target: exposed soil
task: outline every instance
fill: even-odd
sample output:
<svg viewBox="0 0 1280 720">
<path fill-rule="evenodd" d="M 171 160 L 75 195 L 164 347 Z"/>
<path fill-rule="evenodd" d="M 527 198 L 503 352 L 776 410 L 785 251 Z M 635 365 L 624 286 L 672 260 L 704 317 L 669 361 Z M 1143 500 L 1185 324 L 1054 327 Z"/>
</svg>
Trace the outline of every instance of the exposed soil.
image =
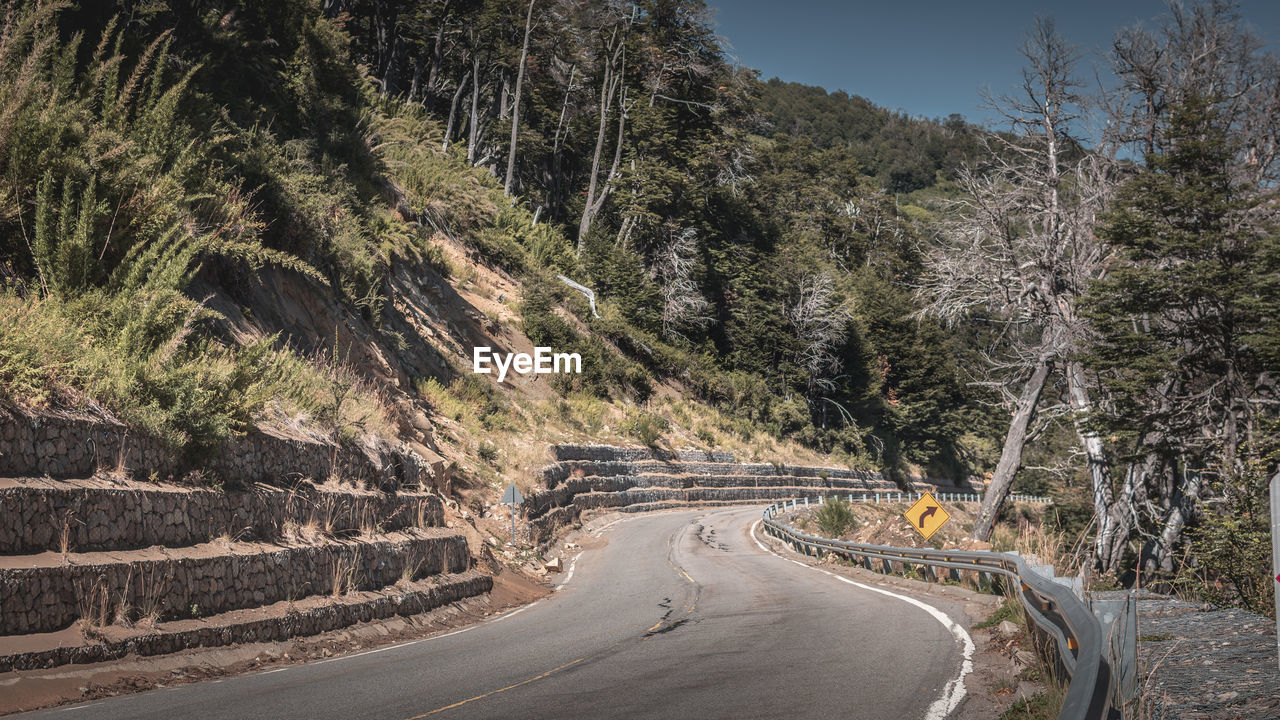
<svg viewBox="0 0 1280 720">
<path fill-rule="evenodd" d="M 903 514 L 912 504 L 905 502 L 864 502 L 857 500 L 850 505 L 857 522 L 853 529 L 841 536 L 841 540 L 899 547 L 974 550 L 988 550 L 991 545 L 968 538 L 979 506 L 977 502 L 940 501 L 951 517 L 929 540 L 924 540 Z M 808 509 L 803 509 L 791 515 L 788 521 L 803 531 L 820 534 L 812 515 L 819 507 L 811 504 Z M 1044 513 L 1045 505 L 1024 503 L 1009 503 L 1015 512 L 1020 527 L 1026 522 L 1026 518 L 1037 518 Z"/>
</svg>

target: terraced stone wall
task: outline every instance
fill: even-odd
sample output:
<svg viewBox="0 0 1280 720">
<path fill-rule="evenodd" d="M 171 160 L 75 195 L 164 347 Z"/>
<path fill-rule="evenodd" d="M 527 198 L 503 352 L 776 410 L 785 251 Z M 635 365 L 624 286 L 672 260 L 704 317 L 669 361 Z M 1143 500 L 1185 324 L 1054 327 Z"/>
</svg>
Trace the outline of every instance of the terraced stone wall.
<svg viewBox="0 0 1280 720">
<path fill-rule="evenodd" d="M 523 506 L 537 537 L 546 538 L 558 525 L 576 521 L 582 510 L 602 508 L 651 509 L 688 504 L 722 504 L 767 501 L 838 494 L 892 493 L 903 490 L 875 471 L 784 464 L 736 462 L 732 453 L 689 450 L 673 451 L 642 447 L 618 447 L 602 445 L 561 445 L 553 448 L 554 462 L 543 469 L 542 480 L 546 489 L 530 493 Z M 944 491 L 971 492 L 970 488 L 919 481 L 911 483 L 913 492 Z"/>
<path fill-rule="evenodd" d="M 292 525 L 295 530 L 309 524 L 339 534 L 375 528 L 385 532 L 413 526 L 436 526 L 442 522 L 443 508 L 439 495 L 417 491 L 358 491 L 348 488 L 336 489 L 300 482 L 288 489 L 260 484 L 246 490 L 222 490 L 96 478 L 84 481 L 60 481 L 36 479 L 0 482 L 0 555 L 63 551 L 81 552 L 99 550 L 192 545 L 224 536 L 242 541 L 279 538 Z"/>
<path fill-rule="evenodd" d="M 131 433 L 126 426 L 110 419 L 64 414 L 32 415 L 0 409 L 0 477 L 47 476 L 58 478 L 87 477 L 100 469 L 124 468 L 145 475 L 180 476 L 191 468 L 179 458 L 174 457 L 158 439 Z M 279 483 L 302 477 L 324 479 L 335 473 L 347 480 L 365 480 L 383 487 L 428 485 L 445 470 L 431 466 L 414 452 L 401 452 L 390 448 L 361 452 L 342 447 L 336 455 L 331 444 L 275 436 L 255 431 L 230 440 L 207 465 L 214 473 L 239 483 Z"/>
<path fill-rule="evenodd" d="M 417 578 L 442 573 L 459 573 L 468 570 L 470 561 L 465 538 L 451 533 L 415 531 L 372 541 L 327 542 L 315 545 L 257 547 L 250 545 L 229 546 L 220 555 L 189 552 L 140 557 L 102 553 L 100 558 L 81 555 L 77 565 L 41 564 L 34 567 L 0 567 L 0 635 L 55 631 L 70 625 L 80 618 L 101 613 L 108 622 L 120 606 L 156 613 L 163 619 L 199 616 L 350 589 L 378 589 L 405 577 Z"/>
</svg>

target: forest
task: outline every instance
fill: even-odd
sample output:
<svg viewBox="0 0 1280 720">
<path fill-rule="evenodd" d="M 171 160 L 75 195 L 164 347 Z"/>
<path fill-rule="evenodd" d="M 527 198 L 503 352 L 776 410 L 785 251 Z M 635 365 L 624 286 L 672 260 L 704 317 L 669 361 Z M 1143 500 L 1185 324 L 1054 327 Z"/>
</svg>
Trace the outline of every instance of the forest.
<svg viewBox="0 0 1280 720">
<path fill-rule="evenodd" d="M 323 376 L 281 336 L 244 343 L 226 334 L 192 290 L 195 282 L 228 285 L 268 264 L 311 277 L 376 326 L 395 294 L 389 277 L 394 257 L 433 258 L 432 233 L 464 236 L 480 258 L 522 282 L 522 328 L 536 343 L 580 351 L 586 367 L 563 388 L 644 403 L 657 383 L 670 382 L 746 424 L 889 475 L 990 478 L 975 536 L 984 540 L 1014 488 L 1055 495 L 1060 529 L 1088 549 L 1095 572 L 1129 583 L 1140 575 L 1268 611 L 1266 484 L 1280 460 L 1276 371 L 1280 353 L 1280 243 L 1276 232 L 1280 66 L 1226 1 L 1173 8 L 1146 28 L 1121 30 L 1103 59 L 1116 81 L 1097 88 L 1083 56 L 1045 20 L 1027 31 L 1023 84 L 990 99 L 1004 122 L 987 129 L 960 118 L 912 118 L 850 94 L 762 78 L 728 58 L 702 0 L 278 0 L 125 1 L 83 4 L 10 0 L 0 45 L 0 385 L 8 403 L 42 406 L 96 402 L 198 456 L 281 402 L 322 417 L 340 411 L 316 400 Z M 601 304 L 598 318 L 558 274 L 591 288 Z"/>
</svg>

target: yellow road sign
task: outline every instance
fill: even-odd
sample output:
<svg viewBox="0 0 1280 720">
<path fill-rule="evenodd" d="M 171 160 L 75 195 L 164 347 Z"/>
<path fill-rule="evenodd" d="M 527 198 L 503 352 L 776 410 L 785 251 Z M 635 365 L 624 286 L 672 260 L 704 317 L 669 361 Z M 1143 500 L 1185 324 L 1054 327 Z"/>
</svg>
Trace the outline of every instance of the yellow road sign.
<svg viewBox="0 0 1280 720">
<path fill-rule="evenodd" d="M 950 519 L 950 515 L 930 493 L 925 493 L 923 497 L 911 506 L 904 514 L 914 529 L 921 534 L 923 538 L 927 540 Z"/>
</svg>

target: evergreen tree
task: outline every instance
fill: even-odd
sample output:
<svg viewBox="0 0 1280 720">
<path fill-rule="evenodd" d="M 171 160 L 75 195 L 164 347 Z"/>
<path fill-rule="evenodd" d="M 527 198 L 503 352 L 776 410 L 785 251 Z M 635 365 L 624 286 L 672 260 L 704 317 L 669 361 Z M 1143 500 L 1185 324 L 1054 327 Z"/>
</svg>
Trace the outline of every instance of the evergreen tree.
<svg viewBox="0 0 1280 720">
<path fill-rule="evenodd" d="M 1192 95 L 1171 109 L 1163 149 L 1146 156 L 1147 169 L 1122 188 L 1101 232 L 1121 255 L 1107 277 L 1094 283 L 1083 304 L 1101 336 L 1089 359 L 1111 391 L 1113 402 L 1102 418 L 1106 428 L 1134 458 L 1152 455 L 1171 480 L 1153 489 L 1169 510 L 1156 537 L 1144 551 L 1147 568 L 1171 570 L 1173 548 L 1205 487 L 1204 472 L 1228 479 L 1238 475 L 1256 450 L 1259 411 L 1254 400 L 1265 390 L 1268 359 L 1259 346 L 1277 319 L 1275 232 L 1257 219 L 1266 196 L 1231 180 L 1237 150 L 1211 99 Z"/>
</svg>

